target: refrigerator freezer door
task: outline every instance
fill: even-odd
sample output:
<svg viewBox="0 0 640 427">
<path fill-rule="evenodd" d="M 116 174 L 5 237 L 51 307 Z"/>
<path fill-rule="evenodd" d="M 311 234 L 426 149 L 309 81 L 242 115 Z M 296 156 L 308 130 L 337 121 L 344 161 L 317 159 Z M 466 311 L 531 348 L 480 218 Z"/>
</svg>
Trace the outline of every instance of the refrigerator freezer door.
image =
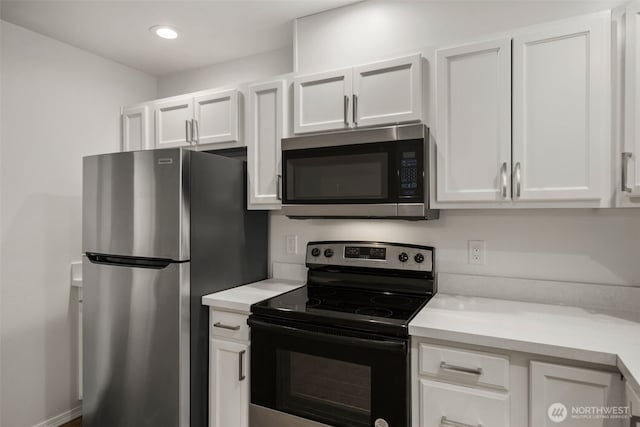
<svg viewBox="0 0 640 427">
<path fill-rule="evenodd" d="M 179 149 L 165 149 L 118 153 L 86 157 L 83 160 L 83 252 L 152 258 L 160 258 L 184 261 L 189 259 L 189 166 L 190 152 Z"/>
<path fill-rule="evenodd" d="M 84 376 L 83 427 L 189 427 L 189 273 L 190 263 L 169 263 L 163 268 L 146 268 L 109 264 L 96 264 L 85 256 L 83 260 L 84 299 L 83 316 L 83 354 Z"/>
</svg>

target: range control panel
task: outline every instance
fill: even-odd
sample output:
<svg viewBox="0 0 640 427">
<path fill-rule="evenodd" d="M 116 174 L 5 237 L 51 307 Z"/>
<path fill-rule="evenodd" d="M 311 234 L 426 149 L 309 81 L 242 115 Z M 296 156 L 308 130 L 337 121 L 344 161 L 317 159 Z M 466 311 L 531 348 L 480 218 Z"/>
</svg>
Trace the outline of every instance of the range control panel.
<svg viewBox="0 0 640 427">
<path fill-rule="evenodd" d="M 371 242 L 337 241 L 327 241 L 325 242 L 309 242 L 307 246 L 306 261 L 307 265 L 328 265 L 361 267 L 428 272 L 433 272 L 434 247 L 393 243 Z"/>
</svg>

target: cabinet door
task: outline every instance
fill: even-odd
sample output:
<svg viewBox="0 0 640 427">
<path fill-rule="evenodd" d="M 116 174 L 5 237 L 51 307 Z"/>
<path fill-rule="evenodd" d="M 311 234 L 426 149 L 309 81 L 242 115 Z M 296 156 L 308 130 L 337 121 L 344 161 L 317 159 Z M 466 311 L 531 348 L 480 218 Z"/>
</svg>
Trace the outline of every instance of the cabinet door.
<svg viewBox="0 0 640 427">
<path fill-rule="evenodd" d="M 368 126 L 416 121 L 420 121 L 422 117 L 422 90 L 421 55 L 407 57 L 356 67 L 353 71 L 353 121 L 355 126 Z"/>
<path fill-rule="evenodd" d="M 234 89 L 216 93 L 199 96 L 194 99 L 194 115 L 195 119 L 194 128 L 194 139 L 197 145 L 203 145 L 230 142 L 234 142 L 238 140 L 238 91 Z"/>
<path fill-rule="evenodd" d="M 248 209 L 279 209 L 281 205 L 280 185 L 281 167 L 281 139 L 283 135 L 285 116 L 284 100 L 286 88 L 284 79 L 271 82 L 250 86 L 247 105 L 247 157 L 249 192 Z"/>
<path fill-rule="evenodd" d="M 422 379 L 419 384 L 420 417 L 419 426 L 424 427 L 459 426 L 476 426 L 509 427 L 509 402 L 507 394 L 488 391 Z"/>
<path fill-rule="evenodd" d="M 314 132 L 349 128 L 351 126 L 352 112 L 351 96 L 352 92 L 352 68 L 299 77 L 294 79 L 294 133 Z"/>
<path fill-rule="evenodd" d="M 437 163 L 437 202 L 462 201 L 510 201 L 511 127 L 511 39 L 501 39 L 491 41 L 438 50 L 436 54 L 437 125 L 436 129 Z"/>
<path fill-rule="evenodd" d="M 155 148 L 166 148 L 184 146 L 190 145 L 189 139 L 191 121 L 193 117 L 193 100 L 190 96 L 176 100 L 160 102 L 155 106 Z"/>
<path fill-rule="evenodd" d="M 249 395 L 248 379 L 249 345 L 218 339 L 211 339 L 210 352 L 209 411 L 209 427 L 248 427 Z"/>
<path fill-rule="evenodd" d="M 628 6 L 625 15 L 625 72 L 624 86 L 625 118 L 624 151 L 622 162 L 626 173 L 624 185 L 626 195 L 635 198 L 631 201 L 638 205 L 640 199 L 634 199 L 640 197 L 640 154 L 640 1 L 635 1 Z"/>
<path fill-rule="evenodd" d="M 552 427 L 561 423 L 565 427 L 621 427 L 623 420 L 619 419 L 587 418 L 572 414 L 575 409 L 579 415 L 581 408 L 596 407 L 602 407 L 606 408 L 623 406 L 622 389 L 623 385 L 619 374 L 538 362 L 532 361 L 530 367 L 530 425 L 538 427 Z"/>
<path fill-rule="evenodd" d="M 631 413 L 632 415 L 640 418 L 640 393 L 636 393 L 636 392 L 632 387 L 628 380 L 625 383 L 625 395 L 626 405 L 630 407 Z M 636 426 L 632 424 L 633 427 Z M 637 421 L 640 422 L 640 419 Z"/>
<path fill-rule="evenodd" d="M 135 151 L 150 148 L 148 143 L 149 131 L 149 111 L 148 106 L 139 106 L 137 107 L 123 108 L 121 116 L 122 120 L 122 128 L 121 151 Z"/>
<path fill-rule="evenodd" d="M 516 200 L 598 200 L 602 198 L 601 190 L 605 188 L 604 178 L 611 138 L 610 129 L 610 12 L 604 12 L 553 24 L 514 38 L 513 48 L 513 195 Z"/>
</svg>

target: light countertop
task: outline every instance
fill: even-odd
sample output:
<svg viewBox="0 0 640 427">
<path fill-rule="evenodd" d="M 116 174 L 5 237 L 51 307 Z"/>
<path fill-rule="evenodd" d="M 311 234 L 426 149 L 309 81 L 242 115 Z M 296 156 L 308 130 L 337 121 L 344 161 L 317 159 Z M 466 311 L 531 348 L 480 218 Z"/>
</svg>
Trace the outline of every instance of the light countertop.
<svg viewBox="0 0 640 427">
<path fill-rule="evenodd" d="M 214 308 L 226 310 L 230 310 L 249 314 L 251 305 L 264 300 L 290 291 L 299 288 L 305 284 L 305 280 L 300 280 L 278 279 L 272 278 L 210 294 L 202 297 L 202 304 Z"/>
<path fill-rule="evenodd" d="M 627 379 L 636 391 L 640 391 L 640 312 L 617 312 L 565 306 L 438 293 L 409 324 L 410 335 L 542 355 L 616 366 Z"/>
</svg>

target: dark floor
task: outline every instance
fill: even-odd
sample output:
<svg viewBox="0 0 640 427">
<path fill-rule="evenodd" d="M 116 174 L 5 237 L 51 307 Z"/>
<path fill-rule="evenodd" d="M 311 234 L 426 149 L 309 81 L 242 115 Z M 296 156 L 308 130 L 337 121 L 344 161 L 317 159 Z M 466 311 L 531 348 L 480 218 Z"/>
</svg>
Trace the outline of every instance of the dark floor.
<svg viewBox="0 0 640 427">
<path fill-rule="evenodd" d="M 77 418 L 77 419 L 70 421 L 70 422 L 63 425 L 60 427 L 82 427 L 82 418 Z"/>
</svg>

